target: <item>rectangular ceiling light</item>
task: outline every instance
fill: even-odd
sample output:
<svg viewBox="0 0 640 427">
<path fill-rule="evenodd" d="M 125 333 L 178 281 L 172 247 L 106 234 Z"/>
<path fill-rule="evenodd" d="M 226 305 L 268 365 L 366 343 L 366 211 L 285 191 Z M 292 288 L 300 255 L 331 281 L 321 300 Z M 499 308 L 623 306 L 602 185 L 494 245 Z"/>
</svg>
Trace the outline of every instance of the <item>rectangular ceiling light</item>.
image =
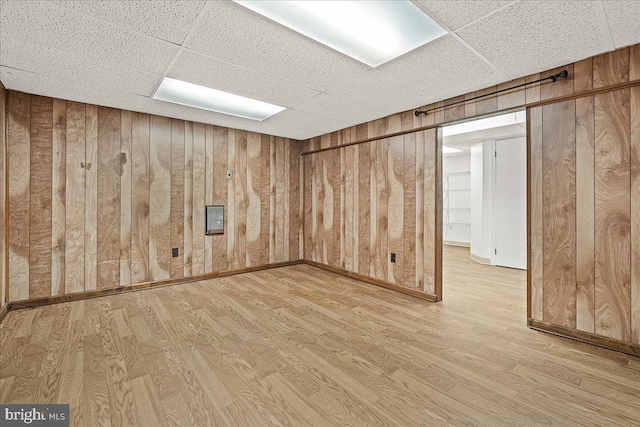
<svg viewBox="0 0 640 427">
<path fill-rule="evenodd" d="M 280 106 L 237 95 L 203 86 L 167 77 L 164 78 L 153 97 L 155 99 L 165 101 L 187 106 L 235 116 L 260 121 L 262 121 L 286 109 Z"/>
<path fill-rule="evenodd" d="M 444 35 L 446 31 L 409 0 L 383 1 L 255 1 L 233 0 L 237 3 L 253 11 L 370 66 L 375 67 L 427 43 Z"/>
<path fill-rule="evenodd" d="M 443 136 L 449 136 L 495 128 L 515 124 L 524 123 L 526 120 L 526 115 L 525 111 L 520 111 L 518 112 L 505 114 L 497 116 L 467 122 L 443 127 Z"/>
</svg>

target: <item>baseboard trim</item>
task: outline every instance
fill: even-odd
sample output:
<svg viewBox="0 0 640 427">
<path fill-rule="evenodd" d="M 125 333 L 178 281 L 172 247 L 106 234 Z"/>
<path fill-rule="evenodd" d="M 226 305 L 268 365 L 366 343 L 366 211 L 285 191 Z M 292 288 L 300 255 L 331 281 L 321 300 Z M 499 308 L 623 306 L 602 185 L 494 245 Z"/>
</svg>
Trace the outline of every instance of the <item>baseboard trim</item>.
<svg viewBox="0 0 640 427">
<path fill-rule="evenodd" d="M 470 259 L 480 264 L 492 266 L 491 259 L 480 257 L 471 253 L 470 255 Z"/>
<path fill-rule="evenodd" d="M 529 328 L 535 330 L 548 333 L 592 345 L 627 354 L 636 357 L 640 357 L 640 345 L 627 343 L 614 339 L 587 332 L 580 331 L 536 320 L 529 318 L 527 323 Z"/>
<path fill-rule="evenodd" d="M 151 288 L 181 284 L 230 276 L 246 273 L 296 265 L 301 264 L 302 260 L 291 261 L 274 263 L 258 266 L 212 273 L 184 278 L 142 283 L 138 284 L 113 288 L 81 292 L 65 295 L 60 295 L 22 301 L 8 303 L 3 309 L 7 311 L 18 310 L 87 299 L 138 291 Z M 0 322 L 2 318 L 2 314 L 0 312 Z"/>
<path fill-rule="evenodd" d="M 8 312 L 8 304 L 6 304 L 0 308 L 0 324 L 6 316 Z"/>
<path fill-rule="evenodd" d="M 388 289 L 401 293 L 433 302 L 437 302 L 441 300 L 436 295 L 405 287 L 378 279 L 373 278 L 346 270 L 338 267 L 331 266 L 310 260 L 302 260 L 305 264 L 338 274 L 344 276 Z"/>
<path fill-rule="evenodd" d="M 445 240 L 443 241 L 443 245 L 461 247 L 470 248 L 470 243 L 466 242 L 462 242 Z"/>
</svg>

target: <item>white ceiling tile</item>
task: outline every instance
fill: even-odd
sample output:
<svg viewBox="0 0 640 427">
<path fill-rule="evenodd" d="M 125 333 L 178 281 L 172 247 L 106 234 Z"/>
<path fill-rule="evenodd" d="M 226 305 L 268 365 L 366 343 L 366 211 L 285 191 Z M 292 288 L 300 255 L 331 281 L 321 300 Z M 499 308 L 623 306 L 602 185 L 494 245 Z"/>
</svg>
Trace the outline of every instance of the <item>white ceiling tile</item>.
<svg viewBox="0 0 640 427">
<path fill-rule="evenodd" d="M 370 108 L 366 104 L 360 105 L 347 100 L 324 93 L 310 99 L 310 100 L 299 106 L 296 110 L 315 115 L 341 121 L 347 120 L 351 123 L 362 123 L 386 116 L 387 112 Z"/>
<path fill-rule="evenodd" d="M 239 67 L 186 49 L 181 51 L 167 75 L 170 77 L 232 93 L 287 107 L 294 107 L 321 93 L 306 87 L 293 85 L 276 77 L 266 76 L 255 71 Z"/>
<path fill-rule="evenodd" d="M 96 89 L 104 89 L 150 96 L 160 79 L 160 75 L 129 68 L 102 60 L 58 49 L 35 44 L 11 37 L 1 37 L 0 42 L 0 56 L 2 65 L 9 67 L 62 79 L 92 84 Z"/>
<path fill-rule="evenodd" d="M 430 15 L 438 19 L 446 25 L 452 30 L 456 30 L 467 24 L 476 20 L 492 12 L 513 2 L 512 1 L 442 1 L 419 0 L 415 1 L 428 11 Z"/>
<path fill-rule="evenodd" d="M 88 82 L 67 80 L 0 66 L 0 79 L 8 89 L 39 95 L 116 108 L 137 111 L 142 111 L 148 100 L 147 97 L 128 93 L 103 90 Z"/>
<path fill-rule="evenodd" d="M 552 1 L 534 2 L 526 1 L 515 4 L 464 28 L 458 32 L 461 37 L 487 59 L 511 77 L 515 78 L 553 68 L 595 55 L 608 50 L 607 35 L 603 33 L 603 29 L 598 17 L 597 2 L 583 1 L 566 1 L 560 2 Z"/>
<path fill-rule="evenodd" d="M 402 83 L 389 77 L 377 70 L 370 70 L 357 78 L 352 80 L 346 81 L 340 85 L 327 91 L 327 94 L 348 100 L 361 105 L 365 105 L 378 110 L 384 111 L 390 114 L 422 106 L 438 101 L 441 99 L 428 94 L 422 90 L 410 85 Z"/>
<path fill-rule="evenodd" d="M 22 2 L 3 2 L 0 12 L 0 37 L 11 36 L 27 40 L 33 43 L 49 46 L 133 68 L 162 74 L 177 52 L 179 47 L 166 42 L 128 30 L 123 28 L 56 5 L 49 2 L 35 1 L 26 1 Z"/>
<path fill-rule="evenodd" d="M 436 40 L 378 68 L 379 71 L 386 75 L 400 80 L 437 98 L 444 99 L 496 84 L 507 79 L 503 75 L 497 72 L 460 43 L 453 36 L 449 35 Z"/>
<path fill-rule="evenodd" d="M 313 114 L 291 109 L 287 109 L 265 120 L 266 123 L 268 123 L 313 131 L 323 134 L 346 128 L 354 125 L 354 122 L 350 123 L 331 119 L 323 117 Z"/>
<path fill-rule="evenodd" d="M 118 25 L 176 44 L 182 44 L 197 16 L 204 6 L 205 1 L 117 1 L 61 0 L 53 2 L 60 5 Z"/>
<path fill-rule="evenodd" d="M 630 1 L 612 1 L 603 1 L 605 11 L 614 43 L 615 47 L 618 48 L 637 43 L 640 38 L 640 1 L 636 0 Z"/>
<path fill-rule="evenodd" d="M 339 84 L 344 80 L 355 76 L 369 69 L 366 65 L 326 47 L 245 8 L 232 2 L 211 2 L 199 25 L 194 30 L 184 46 L 190 49 L 221 60 L 246 68 L 252 69 L 267 76 L 275 76 L 295 85 L 308 87 L 320 91 L 324 91 Z"/>
</svg>

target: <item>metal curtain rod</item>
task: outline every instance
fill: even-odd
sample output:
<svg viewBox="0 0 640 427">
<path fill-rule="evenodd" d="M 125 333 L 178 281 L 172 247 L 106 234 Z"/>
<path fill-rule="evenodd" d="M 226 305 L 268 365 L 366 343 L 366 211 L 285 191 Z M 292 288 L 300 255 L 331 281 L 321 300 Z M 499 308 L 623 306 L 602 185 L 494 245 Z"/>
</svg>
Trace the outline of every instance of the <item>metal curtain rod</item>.
<svg viewBox="0 0 640 427">
<path fill-rule="evenodd" d="M 433 111 L 442 109 L 459 104 L 464 103 L 497 94 L 515 89 L 533 84 L 542 82 L 547 80 L 551 80 L 555 83 L 559 78 L 564 78 L 568 77 L 568 72 L 566 69 L 554 75 L 553 75 L 533 81 L 521 84 L 511 87 L 499 90 L 486 94 L 477 96 L 472 98 L 459 101 L 449 104 L 441 106 L 426 110 L 416 110 L 414 114 L 415 114 L 416 118 L 422 114 L 427 114 Z"/>
</svg>

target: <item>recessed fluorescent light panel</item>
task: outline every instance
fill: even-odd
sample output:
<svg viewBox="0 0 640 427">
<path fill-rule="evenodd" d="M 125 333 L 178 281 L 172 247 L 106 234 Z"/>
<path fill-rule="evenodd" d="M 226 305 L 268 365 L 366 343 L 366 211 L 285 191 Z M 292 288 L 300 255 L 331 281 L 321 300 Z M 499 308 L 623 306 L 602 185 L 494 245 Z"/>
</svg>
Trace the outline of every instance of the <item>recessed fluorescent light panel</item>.
<svg viewBox="0 0 640 427">
<path fill-rule="evenodd" d="M 445 154 L 451 154 L 459 152 L 463 151 L 462 150 L 446 146 L 443 146 L 442 149 L 442 153 Z"/>
<path fill-rule="evenodd" d="M 206 110 L 254 120 L 262 121 L 286 109 L 280 106 L 260 101 L 199 85 L 167 77 L 165 77 L 153 97 L 155 99 Z"/>
<path fill-rule="evenodd" d="M 511 113 L 472 121 L 443 127 L 443 136 L 449 136 L 483 130 L 495 128 L 508 125 L 524 123 L 526 120 L 526 114 L 523 110 L 519 112 Z"/>
<path fill-rule="evenodd" d="M 427 43 L 444 35 L 446 31 L 410 1 L 401 0 L 387 1 L 254 1 L 233 0 L 237 3 L 253 11 L 370 66 L 375 67 Z"/>
</svg>

